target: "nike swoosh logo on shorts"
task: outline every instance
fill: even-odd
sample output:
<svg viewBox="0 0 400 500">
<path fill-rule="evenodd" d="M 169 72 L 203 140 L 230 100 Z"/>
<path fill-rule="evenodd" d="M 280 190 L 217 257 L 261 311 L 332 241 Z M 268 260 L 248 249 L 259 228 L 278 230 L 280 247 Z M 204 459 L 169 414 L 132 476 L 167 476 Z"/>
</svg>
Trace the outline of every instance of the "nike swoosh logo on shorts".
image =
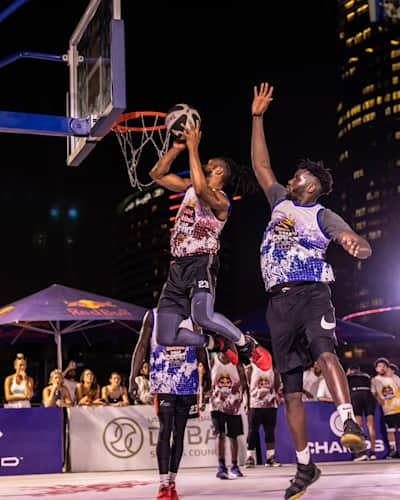
<svg viewBox="0 0 400 500">
<path fill-rule="evenodd" d="M 321 327 L 326 330 L 330 330 L 336 327 L 336 322 L 328 322 L 325 320 L 324 315 L 323 315 L 321 319 Z"/>
</svg>

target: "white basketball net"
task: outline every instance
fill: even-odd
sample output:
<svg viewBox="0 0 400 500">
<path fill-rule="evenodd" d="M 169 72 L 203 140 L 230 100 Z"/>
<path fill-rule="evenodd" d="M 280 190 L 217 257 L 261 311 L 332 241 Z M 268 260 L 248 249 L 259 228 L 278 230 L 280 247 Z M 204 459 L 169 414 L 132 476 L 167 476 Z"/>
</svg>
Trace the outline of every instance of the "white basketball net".
<svg viewBox="0 0 400 500">
<path fill-rule="evenodd" d="M 118 123 L 122 130 L 117 127 L 113 129 L 117 137 L 126 165 L 131 186 L 135 189 L 142 190 L 152 185 L 154 181 L 147 182 L 143 182 L 139 179 L 137 167 L 143 151 L 146 146 L 152 146 L 156 152 L 158 159 L 165 154 L 168 149 L 171 135 L 165 128 L 154 130 L 152 128 L 158 126 L 162 119 L 160 116 L 150 116 L 153 120 L 153 124 L 145 123 L 145 116 L 140 114 L 141 126 L 142 130 L 128 130 L 128 125 L 127 121 Z"/>
</svg>

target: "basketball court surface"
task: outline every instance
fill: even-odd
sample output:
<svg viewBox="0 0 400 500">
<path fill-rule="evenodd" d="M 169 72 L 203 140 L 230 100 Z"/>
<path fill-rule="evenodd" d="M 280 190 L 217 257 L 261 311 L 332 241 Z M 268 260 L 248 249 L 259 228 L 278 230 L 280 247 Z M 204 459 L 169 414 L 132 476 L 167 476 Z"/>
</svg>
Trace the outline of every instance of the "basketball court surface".
<svg viewBox="0 0 400 500">
<path fill-rule="evenodd" d="M 35 498 L 69 500 L 148 500 L 156 498 L 158 486 L 158 476 L 156 471 L 122 471 L 124 472 L 70 473 L 48 475 L 6 476 L 1 479 L 0 499 L 7 498 L 26 500 Z M 321 463 L 322 477 L 310 487 L 302 498 L 307 499 L 330 500 L 356 499 L 369 500 L 387 500 L 400 498 L 400 460 L 357 463 L 345 462 Z M 285 465 L 278 468 L 268 468 L 261 466 L 251 469 L 242 469 L 245 477 L 228 480 L 220 480 L 215 477 L 216 468 L 181 469 L 177 479 L 177 491 L 181 500 L 199 500 L 216 499 L 220 500 L 245 499 L 271 499 L 278 500 L 284 498 L 284 491 L 295 471 L 294 465 Z"/>
</svg>

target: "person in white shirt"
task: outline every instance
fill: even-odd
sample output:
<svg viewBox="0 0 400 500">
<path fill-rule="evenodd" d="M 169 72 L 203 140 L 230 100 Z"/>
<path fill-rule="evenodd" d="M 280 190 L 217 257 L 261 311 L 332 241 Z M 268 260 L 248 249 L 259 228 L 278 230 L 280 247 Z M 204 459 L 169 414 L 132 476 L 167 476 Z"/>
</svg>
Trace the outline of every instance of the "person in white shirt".
<svg viewBox="0 0 400 500">
<path fill-rule="evenodd" d="M 316 362 L 314 365 L 305 370 L 303 374 L 303 384 L 304 400 L 307 401 L 307 400 L 312 401 L 317 399 L 316 397 L 319 383 L 322 377 L 321 373 L 322 373 L 320 368 Z"/>
</svg>

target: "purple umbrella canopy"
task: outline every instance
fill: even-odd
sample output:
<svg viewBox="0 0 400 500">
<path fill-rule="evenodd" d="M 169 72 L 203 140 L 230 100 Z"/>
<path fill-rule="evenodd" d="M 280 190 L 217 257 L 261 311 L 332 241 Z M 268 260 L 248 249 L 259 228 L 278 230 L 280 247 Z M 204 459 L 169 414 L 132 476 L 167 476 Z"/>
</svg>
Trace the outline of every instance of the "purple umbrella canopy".
<svg viewBox="0 0 400 500">
<path fill-rule="evenodd" d="M 57 365 L 62 370 L 62 349 L 61 336 L 71 333 L 80 332 L 84 335 L 84 331 L 93 328 L 97 328 L 116 323 L 137 333 L 137 331 L 132 325 L 141 323 L 147 309 L 140 306 L 84 291 L 55 284 L 45 289 L 9 304 L 0 308 L 0 325 L 12 327 L 13 343 L 25 332 L 32 332 L 39 335 L 53 335 L 57 346 Z M 7 335 L 6 331 L 0 332 L 0 336 Z"/>
</svg>

